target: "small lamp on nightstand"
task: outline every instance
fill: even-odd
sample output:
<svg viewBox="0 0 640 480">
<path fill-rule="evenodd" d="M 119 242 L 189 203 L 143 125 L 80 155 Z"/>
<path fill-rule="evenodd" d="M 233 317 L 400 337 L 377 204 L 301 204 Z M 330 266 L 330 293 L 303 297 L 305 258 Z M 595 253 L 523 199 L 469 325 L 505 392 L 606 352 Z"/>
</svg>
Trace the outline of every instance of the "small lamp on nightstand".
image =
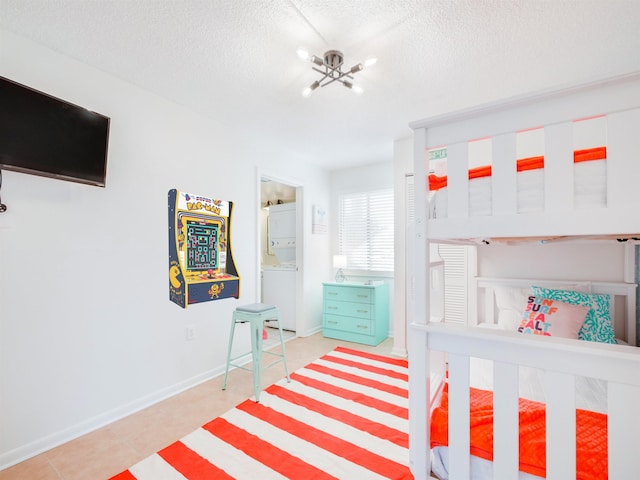
<svg viewBox="0 0 640 480">
<path fill-rule="evenodd" d="M 342 269 L 347 267 L 347 257 L 343 255 L 333 255 L 333 267 L 338 269 L 336 273 L 335 280 L 336 282 L 341 283 L 345 281 L 345 276 Z"/>
</svg>

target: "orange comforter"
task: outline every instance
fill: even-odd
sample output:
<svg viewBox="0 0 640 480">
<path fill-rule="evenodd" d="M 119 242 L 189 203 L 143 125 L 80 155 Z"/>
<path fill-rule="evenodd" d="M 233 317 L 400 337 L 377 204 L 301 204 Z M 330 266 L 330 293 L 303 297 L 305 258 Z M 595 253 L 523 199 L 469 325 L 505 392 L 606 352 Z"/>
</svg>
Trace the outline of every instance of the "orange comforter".
<svg viewBox="0 0 640 480">
<path fill-rule="evenodd" d="M 608 466 L 607 451 L 607 417 L 603 414 L 576 409 L 576 445 L 577 457 L 576 462 L 577 480 L 600 480 L 607 479 Z M 546 478 L 545 425 L 545 404 L 524 399 L 519 399 L 519 428 L 520 432 L 519 453 L 519 467 L 521 471 Z M 470 388 L 470 454 L 493 461 L 493 392 Z M 431 447 L 448 446 L 448 393 L 446 385 L 440 405 L 432 412 L 431 426 Z"/>
<path fill-rule="evenodd" d="M 606 147 L 597 147 L 595 148 L 579 150 L 574 151 L 574 163 L 578 163 L 593 160 L 599 160 L 606 159 Z M 537 156 L 533 157 L 523 158 L 517 160 L 517 172 L 521 172 L 529 170 L 544 168 L 544 156 Z M 438 190 L 447 186 L 447 176 L 438 176 L 431 174 L 428 176 L 429 190 L 433 191 Z M 491 165 L 477 167 L 469 170 L 468 177 L 471 180 L 472 179 L 491 176 L 492 172 Z"/>
</svg>

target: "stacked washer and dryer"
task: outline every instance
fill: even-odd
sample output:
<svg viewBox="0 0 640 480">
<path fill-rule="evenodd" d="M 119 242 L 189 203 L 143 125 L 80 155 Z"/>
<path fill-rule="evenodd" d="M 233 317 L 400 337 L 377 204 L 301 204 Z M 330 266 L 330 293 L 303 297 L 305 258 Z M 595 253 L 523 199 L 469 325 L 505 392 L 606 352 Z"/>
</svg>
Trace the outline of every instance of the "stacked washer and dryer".
<svg viewBox="0 0 640 480">
<path fill-rule="evenodd" d="M 262 302 L 278 306 L 281 312 L 283 330 L 296 331 L 296 203 L 286 203 L 269 206 L 268 227 L 268 237 L 269 247 L 280 263 L 276 266 L 263 265 L 262 270 Z"/>
</svg>

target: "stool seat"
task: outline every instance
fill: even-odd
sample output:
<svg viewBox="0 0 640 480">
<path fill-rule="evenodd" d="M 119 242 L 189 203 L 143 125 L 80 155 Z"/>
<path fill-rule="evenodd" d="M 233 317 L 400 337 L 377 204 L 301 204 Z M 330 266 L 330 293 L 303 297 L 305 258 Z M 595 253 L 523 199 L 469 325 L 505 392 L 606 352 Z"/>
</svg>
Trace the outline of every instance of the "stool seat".
<svg viewBox="0 0 640 480">
<path fill-rule="evenodd" d="M 261 385 L 262 361 L 262 352 L 280 358 L 263 368 L 268 368 L 278 363 L 282 362 L 284 366 L 286 378 L 290 383 L 290 378 L 287 366 L 283 332 L 282 331 L 280 312 L 278 306 L 261 303 L 255 303 L 237 307 L 233 312 L 231 326 L 224 382 L 222 389 L 226 389 L 229 367 L 232 366 L 253 372 L 254 388 L 254 394 L 256 402 L 259 402 L 259 398 L 262 387 Z M 238 359 L 247 355 L 247 353 L 231 358 L 232 348 L 236 324 L 250 322 L 251 326 L 252 365 L 251 369 L 245 367 L 234 363 Z M 268 351 L 263 351 L 263 336 L 264 322 L 272 322 L 277 321 L 282 353 L 280 354 Z"/>
<path fill-rule="evenodd" d="M 242 306 L 236 308 L 236 311 L 255 313 L 262 313 L 277 308 L 276 306 L 268 304 L 260 303 L 251 304 Z"/>
</svg>

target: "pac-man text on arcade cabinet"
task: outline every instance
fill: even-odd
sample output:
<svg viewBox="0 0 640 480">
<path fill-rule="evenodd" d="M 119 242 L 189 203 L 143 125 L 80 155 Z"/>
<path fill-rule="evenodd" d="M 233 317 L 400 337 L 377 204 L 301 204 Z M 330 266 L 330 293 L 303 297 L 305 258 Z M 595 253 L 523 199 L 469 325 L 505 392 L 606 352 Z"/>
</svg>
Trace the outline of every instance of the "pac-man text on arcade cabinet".
<svg viewBox="0 0 640 480">
<path fill-rule="evenodd" d="M 169 299 L 184 308 L 191 304 L 233 297 L 238 298 L 240 280 L 233 259 L 231 248 L 231 219 L 233 203 L 203 196 L 193 195 L 173 189 L 168 192 L 169 236 Z"/>
</svg>

